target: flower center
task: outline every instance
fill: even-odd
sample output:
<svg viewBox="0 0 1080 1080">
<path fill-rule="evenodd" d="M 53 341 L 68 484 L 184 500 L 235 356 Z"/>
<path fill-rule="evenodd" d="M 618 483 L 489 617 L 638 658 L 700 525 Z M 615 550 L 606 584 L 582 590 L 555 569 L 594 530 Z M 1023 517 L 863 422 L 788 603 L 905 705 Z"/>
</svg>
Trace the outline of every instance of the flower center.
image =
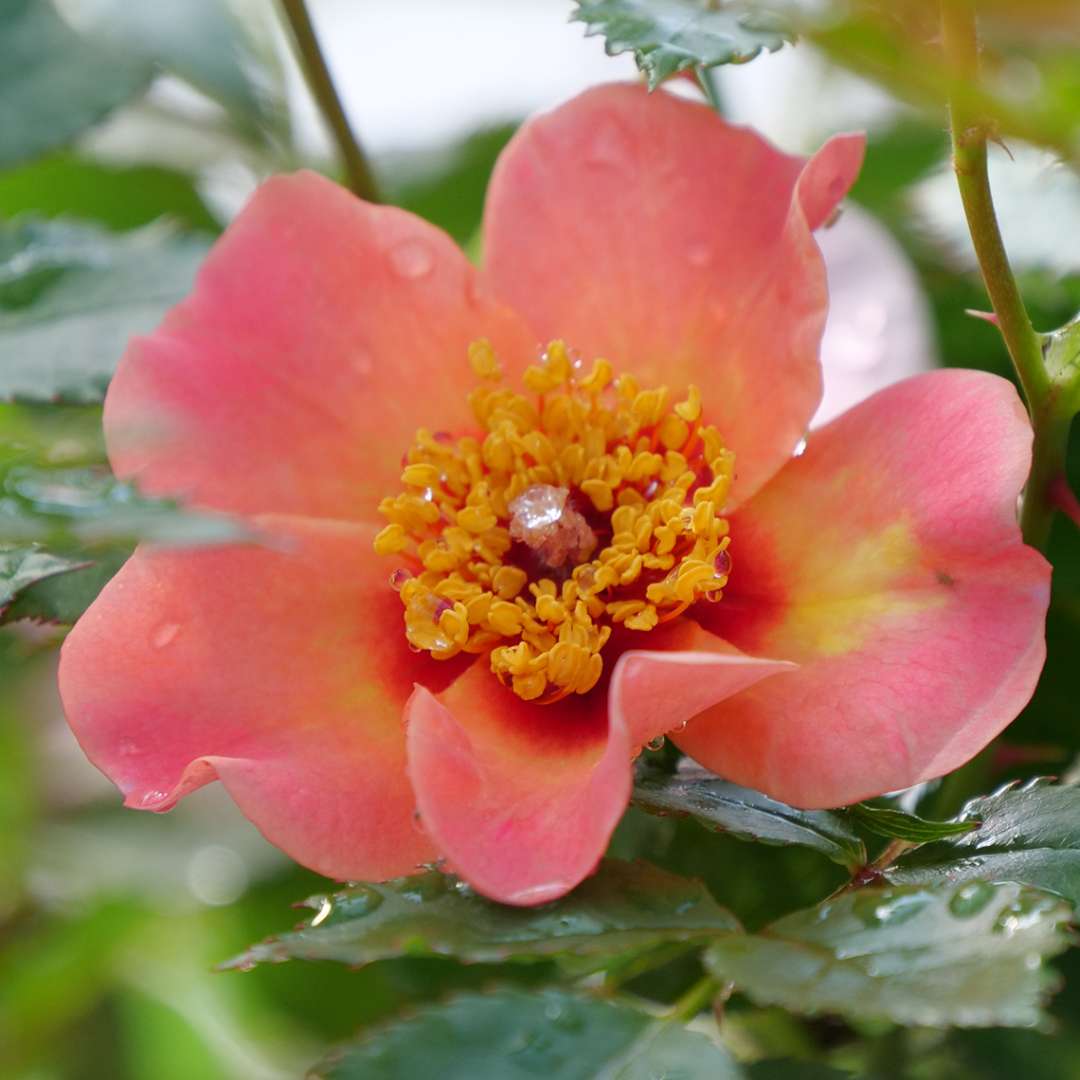
<svg viewBox="0 0 1080 1080">
<path fill-rule="evenodd" d="M 498 385 L 503 375 L 489 343 L 480 340 L 469 347 L 470 362 L 483 383 L 468 398 L 483 435 L 457 437 L 420 429 L 405 457 L 402 493 L 382 500 L 378 509 L 389 522 L 374 541 L 378 554 L 395 554 L 408 564 L 390 575 L 403 603 L 406 636 L 412 648 L 444 660 L 461 653 L 488 653 L 493 673 L 523 699 L 545 704 L 594 688 L 603 671 L 602 651 L 617 628 L 642 634 L 676 617 L 698 600 L 719 601 L 731 570 L 727 520 L 720 515 L 732 481 L 734 459 L 715 428 L 701 423 L 701 394 L 691 385 L 684 400 L 669 408 L 667 387 L 642 390 L 631 375 L 615 377 L 610 363 L 599 358 L 585 375 L 560 341 L 551 342 L 540 364 L 530 367 L 522 378 L 530 398 Z"/>
</svg>

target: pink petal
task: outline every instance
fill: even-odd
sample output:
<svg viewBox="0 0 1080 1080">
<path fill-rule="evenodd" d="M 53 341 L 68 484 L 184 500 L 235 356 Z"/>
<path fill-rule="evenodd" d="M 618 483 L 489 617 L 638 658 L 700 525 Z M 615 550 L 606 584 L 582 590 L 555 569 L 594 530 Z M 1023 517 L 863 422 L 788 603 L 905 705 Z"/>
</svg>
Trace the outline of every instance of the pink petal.
<svg viewBox="0 0 1080 1080">
<path fill-rule="evenodd" d="M 564 895 L 593 870 L 629 800 L 632 747 L 624 728 L 613 722 L 609 729 L 602 695 L 574 698 L 547 707 L 525 702 L 501 686 L 482 662 L 475 664 L 438 699 L 419 685 L 406 709 L 409 770 L 425 830 L 454 869 L 483 894 L 507 904 L 536 905 Z"/>
<path fill-rule="evenodd" d="M 404 647 L 400 601 L 388 584 L 386 561 L 372 554 L 372 531 L 366 527 L 300 519 L 262 518 L 277 545 L 174 551 L 139 549 L 69 634 L 62 651 L 59 680 L 67 717 L 88 757 L 119 786 L 129 807 L 165 811 L 187 793 L 218 777 L 244 812 L 270 840 L 304 865 L 337 878 L 384 878 L 411 871 L 436 853 L 414 824 L 414 800 L 406 775 L 402 709 L 418 677 L 438 687 L 455 674 L 455 665 L 421 661 Z"/>
<path fill-rule="evenodd" d="M 797 805 L 815 807 L 842 805 L 944 774 L 965 762 L 1008 724 L 1030 699 L 1045 656 L 1044 619 L 1049 597 L 1049 565 L 1021 542 L 1015 505 L 1030 464 L 1032 430 L 1013 387 L 995 375 L 953 370 L 920 375 L 880 392 L 811 436 L 809 448 L 731 519 L 733 574 L 724 599 L 700 616 L 708 627 L 744 651 L 794 660 L 800 670 L 755 685 L 692 722 L 676 741 L 692 756 L 716 772 Z"/>
<path fill-rule="evenodd" d="M 513 317 L 481 294 L 473 269 L 446 235 L 409 213 L 361 202 L 336 185 L 310 172 L 265 182 L 213 250 L 199 274 L 193 296 L 172 311 L 154 335 L 133 341 L 120 365 L 106 400 L 105 423 L 111 460 L 121 476 L 135 476 L 150 493 L 178 493 L 204 505 L 245 513 L 282 512 L 370 521 L 380 497 L 397 490 L 401 457 L 419 426 L 457 431 L 473 426 L 465 395 L 474 383 L 466 353 L 471 340 L 490 337 L 511 370 L 531 360 L 535 344 Z"/>
<path fill-rule="evenodd" d="M 770 675 L 795 668 L 793 664 L 744 656 L 692 622 L 684 621 L 647 635 L 657 649 L 625 651 L 614 666 L 607 703 L 599 692 L 546 707 L 524 702 L 502 687 L 481 662 L 473 666 L 439 698 L 419 685 L 407 707 L 409 772 L 415 788 L 423 825 L 454 869 L 487 896 L 511 904 L 539 904 L 565 894 L 593 870 L 629 800 L 632 758 L 645 742 L 676 727 L 704 709 Z"/>
<path fill-rule="evenodd" d="M 495 293 L 524 314 L 541 340 L 561 336 L 588 358 L 601 355 L 650 384 L 666 384 L 679 396 L 693 382 L 704 392 L 707 421 L 717 426 L 737 455 L 736 493 L 744 500 L 781 466 L 804 433 L 822 393 L 818 353 L 827 307 L 824 266 L 810 231 L 822 223 L 853 181 L 862 160 L 862 136 L 833 138 L 810 162 L 780 153 L 750 130 L 728 126 L 707 107 L 633 85 L 610 85 L 588 91 L 566 105 L 525 125 L 504 153 L 492 178 L 485 223 L 487 274 Z"/>
<path fill-rule="evenodd" d="M 680 620 L 674 625 L 650 632 L 645 638 L 650 648 L 625 651 L 612 669 L 609 702 L 613 723 L 627 727 L 632 745 L 641 746 L 666 733 L 676 731 L 692 718 L 763 679 L 796 669 L 797 665 L 787 661 L 747 656 L 690 620 Z"/>
</svg>

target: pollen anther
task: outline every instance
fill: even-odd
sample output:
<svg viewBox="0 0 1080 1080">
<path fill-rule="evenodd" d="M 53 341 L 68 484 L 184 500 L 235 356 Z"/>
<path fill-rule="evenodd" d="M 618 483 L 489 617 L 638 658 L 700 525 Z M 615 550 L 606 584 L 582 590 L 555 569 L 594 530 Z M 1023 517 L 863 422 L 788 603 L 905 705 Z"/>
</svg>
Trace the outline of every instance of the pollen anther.
<svg viewBox="0 0 1080 1080">
<path fill-rule="evenodd" d="M 642 387 L 631 375 L 616 375 L 609 361 L 597 359 L 585 375 L 562 341 L 554 341 L 522 378 L 534 400 L 501 386 L 501 367 L 488 341 L 472 344 L 468 358 L 481 383 L 468 398 L 481 433 L 457 438 L 420 429 L 404 461 L 401 494 L 383 499 L 378 508 L 389 523 L 375 538 L 375 551 L 407 560 L 410 572 L 393 575 L 403 605 L 406 636 L 412 648 L 444 660 L 461 653 L 486 654 L 493 673 L 521 698 L 543 704 L 592 690 L 603 674 L 602 651 L 615 630 L 637 635 L 677 617 L 698 600 L 719 600 L 731 570 L 729 526 L 722 514 L 733 476 L 734 458 L 716 429 L 702 423 L 702 396 L 689 386 L 685 400 L 669 407 L 667 387 Z"/>
</svg>

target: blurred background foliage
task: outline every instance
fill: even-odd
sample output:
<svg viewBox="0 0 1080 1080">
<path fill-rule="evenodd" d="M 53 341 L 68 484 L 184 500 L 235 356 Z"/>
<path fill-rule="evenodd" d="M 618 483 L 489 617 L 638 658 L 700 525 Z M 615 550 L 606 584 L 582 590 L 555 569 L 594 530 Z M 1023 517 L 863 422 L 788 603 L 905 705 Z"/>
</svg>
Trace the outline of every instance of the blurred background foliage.
<svg viewBox="0 0 1080 1080">
<path fill-rule="evenodd" d="M 131 813 L 79 753 L 61 718 L 52 680 L 61 636 L 140 538 L 192 543 L 229 540 L 235 523 L 142 497 L 109 477 L 100 431 L 100 395 L 129 334 L 147 330 L 187 289 L 202 253 L 261 176 L 303 164 L 334 172 L 334 157 L 306 96 L 273 4 L 222 0 L 0 0 L 0 398 L 0 607 L 7 625 L 0 642 L 0 1076 L 14 1080 L 272 1080 L 300 1075 L 335 1042 L 449 992 L 547 983 L 553 964 L 466 964 L 428 957 L 381 960 L 360 969 L 306 960 L 214 974 L 215 966 L 290 924 L 289 906 L 327 886 L 268 847 L 216 788 L 200 790 L 166 818 Z M 929 320 L 908 371 L 934 362 L 1011 373 L 997 330 L 964 312 L 987 307 L 949 174 L 943 101 L 953 82 L 936 49 L 937 3 L 852 3 L 765 6 L 794 20 L 800 44 L 720 74 L 716 87 L 725 112 L 760 124 L 789 150 L 806 151 L 833 129 L 867 126 L 869 153 L 850 201 L 886 230 L 906 259 Z M 349 110 L 371 150 L 383 198 L 427 217 L 476 254 L 484 190 L 495 158 L 524 114 L 601 78 L 634 76 L 630 56 L 608 61 L 561 1 L 442 4 L 413 0 L 356 5 L 328 0 L 311 5 Z M 983 3 L 989 79 L 975 92 L 1001 124 L 992 173 L 1006 239 L 1037 329 L 1060 327 L 1080 310 L 1080 17 L 1072 0 Z M 1073 950 L 1055 961 L 1066 983 L 1051 1005 L 1052 1029 L 942 1031 L 828 1017 L 808 1020 L 733 995 L 723 1017 L 724 1040 L 755 1076 L 1080 1077 L 1080 954 Z M 1049 551 L 1055 568 L 1047 666 L 1034 701 L 1002 739 L 958 774 L 905 795 L 904 808 L 939 819 L 1006 779 L 1070 772 L 1080 747 L 1075 656 L 1080 655 L 1080 535 L 1059 518 Z M 707 830 L 696 822 L 632 811 L 617 831 L 611 853 L 704 879 L 713 896 L 751 929 L 818 901 L 845 880 L 843 869 L 805 848 L 756 845 Z M 701 974 L 697 959 L 684 953 L 628 989 L 670 1003 Z M 891 302 L 890 283 L 868 280 L 856 300 L 854 327 L 884 334 L 874 312 Z M 833 363 L 837 378 L 873 378 L 876 353 Z M 1074 439 L 1070 476 L 1080 486 L 1080 446 Z"/>
</svg>

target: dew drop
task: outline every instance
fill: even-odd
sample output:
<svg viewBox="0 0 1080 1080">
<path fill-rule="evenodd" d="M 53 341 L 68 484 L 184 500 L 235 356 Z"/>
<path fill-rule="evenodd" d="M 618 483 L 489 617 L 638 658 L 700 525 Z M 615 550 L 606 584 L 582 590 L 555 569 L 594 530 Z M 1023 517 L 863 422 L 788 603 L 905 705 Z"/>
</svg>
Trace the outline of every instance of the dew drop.
<svg viewBox="0 0 1080 1080">
<path fill-rule="evenodd" d="M 986 882 L 980 881 L 972 881 L 960 887 L 949 900 L 949 909 L 953 915 L 962 918 L 969 918 L 981 912 L 993 898 L 996 892 L 994 886 Z"/>
<path fill-rule="evenodd" d="M 622 167 L 627 165 L 631 155 L 627 140 L 621 129 L 614 122 L 609 122 L 599 129 L 586 155 L 586 159 L 590 164 L 608 167 Z"/>
<path fill-rule="evenodd" d="M 353 351 L 351 359 L 351 367 L 355 373 L 364 376 L 370 375 L 374 369 L 374 361 L 373 354 L 365 347 L 358 347 Z"/>
<path fill-rule="evenodd" d="M 445 876 L 435 870 L 404 878 L 398 886 L 397 891 L 402 897 L 415 903 L 432 902 L 447 892 L 447 884 Z"/>
<path fill-rule="evenodd" d="M 156 649 L 163 649 L 173 642 L 176 638 L 180 629 L 180 624 L 173 622 L 167 622 L 159 625 L 152 633 L 151 642 L 152 646 Z"/>
<path fill-rule="evenodd" d="M 383 902 L 383 897 L 378 891 L 370 887 L 361 885 L 352 887 L 346 892 L 337 895 L 334 899 L 334 908 L 339 918 L 353 918 L 368 915 L 377 909 Z"/>
<path fill-rule="evenodd" d="M 708 265 L 711 260 L 711 250 L 708 244 L 704 241 L 699 241 L 692 244 L 688 250 L 687 255 L 687 259 L 691 266 L 700 269 Z"/>
<path fill-rule="evenodd" d="M 666 739 L 664 735 L 661 735 L 649 741 L 646 745 L 648 750 L 655 752 L 662 750 L 665 745 Z"/>
<path fill-rule="evenodd" d="M 729 552 L 725 549 L 717 553 L 714 559 L 714 566 L 715 572 L 718 577 L 723 577 L 729 575 L 732 567 L 732 560 Z"/>
<path fill-rule="evenodd" d="M 164 802 L 168 797 L 168 793 L 162 790 L 153 789 L 144 793 L 139 800 L 139 805 L 144 808 L 154 807 Z"/>
<path fill-rule="evenodd" d="M 418 240 L 406 240 L 391 248 L 389 257 L 392 267 L 400 276 L 410 279 L 417 279 L 425 276 L 433 270 L 435 261 L 433 252 L 425 242 Z"/>
<path fill-rule="evenodd" d="M 926 894 L 919 892 L 914 893 L 880 894 L 870 892 L 856 898 L 852 908 L 853 914 L 869 927 L 903 923 L 915 916 L 926 907 L 931 898 Z"/>
<path fill-rule="evenodd" d="M 389 584 L 396 592 L 400 592 L 406 582 L 410 580 L 413 576 L 411 572 L 404 568 L 397 568 L 389 575 Z"/>
<path fill-rule="evenodd" d="M 321 897 L 319 909 L 309 924 L 310 928 L 315 928 L 322 924 L 332 913 L 334 909 L 333 903 L 329 897 Z"/>
</svg>

